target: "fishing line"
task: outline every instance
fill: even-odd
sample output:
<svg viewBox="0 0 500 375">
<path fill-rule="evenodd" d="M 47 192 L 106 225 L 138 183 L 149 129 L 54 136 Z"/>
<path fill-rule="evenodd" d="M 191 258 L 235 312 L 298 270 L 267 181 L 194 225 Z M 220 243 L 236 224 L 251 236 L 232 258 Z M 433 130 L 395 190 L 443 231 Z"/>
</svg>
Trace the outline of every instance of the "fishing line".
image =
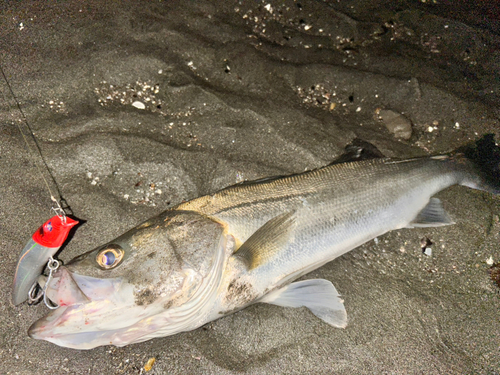
<svg viewBox="0 0 500 375">
<path fill-rule="evenodd" d="M 55 178 L 44 157 L 37 139 L 21 106 L 6 76 L 2 66 L 0 64 L 0 71 L 21 115 L 21 120 L 13 119 L 25 142 L 28 152 L 46 187 L 53 203 L 52 210 L 57 214 L 44 223 L 33 235 L 20 254 L 15 272 L 12 293 L 12 302 L 16 305 L 28 300 L 30 304 L 37 303 L 42 297 L 45 304 L 51 309 L 56 309 L 58 305 L 50 302 L 46 292 L 49 284 L 61 263 L 53 258 L 67 238 L 72 227 L 78 224 L 78 220 L 66 216 L 66 209 L 72 215 L 71 209 L 64 199 Z M 52 189 L 37 160 L 36 154 L 37 152 L 52 182 Z M 40 287 L 39 278 L 45 268 L 49 268 L 49 274 L 43 287 Z M 28 129 L 35 147 L 31 146 L 25 131 L 19 123 L 23 122 Z M 11 108 L 2 89 L 2 97 Z M 59 199 L 55 198 L 54 189 Z"/>
<path fill-rule="evenodd" d="M 14 120 L 15 123 L 24 140 L 33 163 L 40 174 L 49 193 L 51 199 L 57 207 L 52 206 L 52 209 L 65 223 L 66 219 L 66 210 L 68 210 L 69 214 L 72 214 L 71 209 L 62 195 L 54 176 L 49 167 L 42 153 L 39 143 L 19 102 L 5 74 L 2 66 L 0 64 L 0 71 L 5 81 L 9 91 L 15 102 L 25 125 L 28 129 L 37 151 L 51 179 L 57 193 L 60 199 L 56 199 L 49 184 L 36 160 L 35 153 L 29 143 L 24 131 L 22 129 L 18 122 Z M 3 94 L 5 102 L 7 101 Z"/>
</svg>

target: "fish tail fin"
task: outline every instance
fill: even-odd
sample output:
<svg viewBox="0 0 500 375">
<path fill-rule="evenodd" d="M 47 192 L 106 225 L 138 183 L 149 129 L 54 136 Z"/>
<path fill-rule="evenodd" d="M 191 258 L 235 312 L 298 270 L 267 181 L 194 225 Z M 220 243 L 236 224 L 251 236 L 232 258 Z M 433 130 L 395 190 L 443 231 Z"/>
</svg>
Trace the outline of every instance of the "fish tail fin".
<svg viewBox="0 0 500 375">
<path fill-rule="evenodd" d="M 471 172 L 462 180 L 461 184 L 468 187 L 489 192 L 495 194 L 500 194 L 500 148 L 495 141 L 493 134 L 487 134 L 474 143 L 458 149 L 453 153 L 452 158 L 458 164 L 463 165 L 465 161 L 470 166 Z"/>
</svg>

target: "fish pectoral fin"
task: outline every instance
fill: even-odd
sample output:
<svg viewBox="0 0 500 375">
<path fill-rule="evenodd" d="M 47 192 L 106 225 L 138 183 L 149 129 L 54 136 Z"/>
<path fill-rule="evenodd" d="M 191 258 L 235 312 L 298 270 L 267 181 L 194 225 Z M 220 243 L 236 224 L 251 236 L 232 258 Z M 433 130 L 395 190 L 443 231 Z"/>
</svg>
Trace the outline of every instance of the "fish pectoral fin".
<svg viewBox="0 0 500 375">
<path fill-rule="evenodd" d="M 454 223 L 444 209 L 441 200 L 437 198 L 431 198 L 428 204 L 421 210 L 417 216 L 406 228 L 425 227 L 435 227 L 454 224 Z"/>
<path fill-rule="evenodd" d="M 330 281 L 322 279 L 313 279 L 296 282 L 274 291 L 265 296 L 259 302 L 267 303 L 285 307 L 306 307 L 316 316 L 328 324 L 338 328 L 345 328 L 347 324 L 347 316 L 343 301 L 340 297 L 336 289 Z"/>
<path fill-rule="evenodd" d="M 284 248 L 295 225 L 294 212 L 287 212 L 276 217 L 268 221 L 243 243 L 234 255 L 244 260 L 249 270 L 253 269 L 273 258 L 278 252 Z"/>
</svg>

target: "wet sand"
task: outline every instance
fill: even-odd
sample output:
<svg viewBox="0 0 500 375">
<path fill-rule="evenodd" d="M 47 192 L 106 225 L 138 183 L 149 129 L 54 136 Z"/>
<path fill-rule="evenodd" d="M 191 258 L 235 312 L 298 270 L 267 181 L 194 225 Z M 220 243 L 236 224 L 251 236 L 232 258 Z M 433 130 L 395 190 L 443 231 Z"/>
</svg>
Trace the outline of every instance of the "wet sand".
<svg viewBox="0 0 500 375">
<path fill-rule="evenodd" d="M 377 146 L 386 156 L 403 158 L 447 152 L 490 132 L 500 138 L 499 110 L 500 28 L 493 2 L 482 2 L 480 8 L 463 1 L 457 6 L 408 1 L 391 6 L 379 1 L 355 1 L 344 4 L 303 1 L 227 2 L 148 2 L 70 1 L 54 5 L 28 1 L 3 6 L 0 18 L 1 65 L 41 148 L 42 153 L 64 197 L 78 218 L 85 220 L 59 257 L 66 261 L 117 236 L 151 216 L 177 204 L 241 181 L 310 170 L 330 163 L 356 136 Z M 456 224 L 441 228 L 402 230 L 379 237 L 304 277 L 330 279 L 344 297 L 349 321 L 347 329 L 333 329 L 304 309 L 290 309 L 258 304 L 193 331 L 120 348 L 102 347 L 88 351 L 71 350 L 28 338 L 26 331 L 33 322 L 48 312 L 44 305 L 14 307 L 10 300 L 12 276 L 19 252 L 36 229 L 51 216 L 49 196 L 35 165 L 49 178 L 38 156 L 30 157 L 16 122 L 27 135 L 27 127 L 5 81 L 0 80 L 0 163 L 2 170 L 0 224 L 0 359 L 0 374 L 139 374 L 150 357 L 157 359 L 149 374 L 303 374 L 456 374 L 460 373 L 499 374 L 500 364 L 500 289 L 489 277 L 492 264 L 500 261 L 500 198 L 457 186 L 438 194 Z M 396 123 L 411 137 L 405 139 L 379 119 L 381 109 L 405 116 Z M 433 254 L 423 254 L 420 241 L 429 238 Z"/>
</svg>

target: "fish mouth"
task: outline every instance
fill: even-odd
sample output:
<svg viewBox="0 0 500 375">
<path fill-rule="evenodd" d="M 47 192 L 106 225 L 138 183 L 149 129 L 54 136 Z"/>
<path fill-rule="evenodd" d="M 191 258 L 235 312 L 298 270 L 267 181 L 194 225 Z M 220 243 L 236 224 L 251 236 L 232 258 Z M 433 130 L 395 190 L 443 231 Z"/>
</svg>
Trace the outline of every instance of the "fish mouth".
<svg viewBox="0 0 500 375">
<path fill-rule="evenodd" d="M 120 346 L 123 338 L 136 322 L 144 318 L 144 308 L 135 304 L 132 286 L 122 279 L 102 279 L 79 275 L 71 272 L 65 267 L 61 266 L 50 281 L 46 291 L 48 298 L 59 306 L 37 321 L 29 328 L 28 333 L 30 337 L 51 342 L 57 345 L 77 349 L 91 349 L 98 346 L 110 344 Z M 123 313 L 125 308 L 127 312 L 125 317 Z M 141 332 L 135 334 L 145 334 Z"/>
</svg>

